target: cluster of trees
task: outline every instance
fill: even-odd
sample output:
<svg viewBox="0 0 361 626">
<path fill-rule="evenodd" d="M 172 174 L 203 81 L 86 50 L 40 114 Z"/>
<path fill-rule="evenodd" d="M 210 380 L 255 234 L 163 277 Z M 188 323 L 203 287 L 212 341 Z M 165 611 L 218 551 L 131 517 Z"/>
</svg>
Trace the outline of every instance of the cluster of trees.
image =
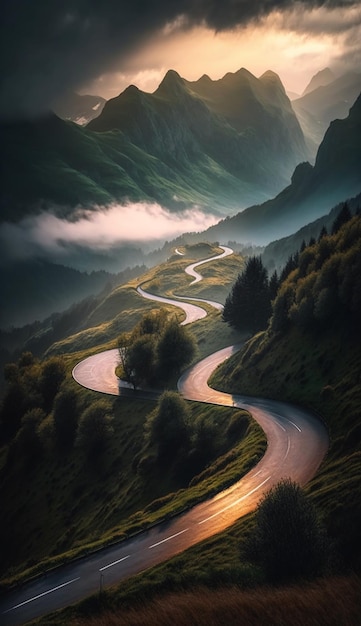
<svg viewBox="0 0 361 626">
<path fill-rule="evenodd" d="M 247 431 L 249 424 L 248 416 L 242 411 L 236 411 L 230 420 L 227 428 L 220 429 L 212 418 L 212 414 L 202 415 L 192 421 L 189 405 L 176 391 L 164 391 L 160 397 L 155 408 L 148 416 L 145 424 L 143 449 L 137 462 L 138 472 L 146 474 L 151 470 L 157 469 L 163 471 L 166 467 L 168 473 L 173 473 L 173 477 L 178 478 L 181 485 L 187 485 L 190 480 L 202 471 L 218 456 L 228 451 L 233 445 L 244 437 Z"/>
<path fill-rule="evenodd" d="M 8 363 L 4 368 L 4 375 L 6 383 L 6 388 L 0 408 L 0 440 L 4 442 L 14 437 L 19 430 L 24 419 L 31 423 L 35 420 L 25 417 L 29 414 L 34 415 L 33 411 L 37 410 L 37 414 L 47 415 L 51 410 L 56 396 L 66 376 L 65 364 L 61 358 L 53 357 L 41 363 L 36 359 L 31 352 L 24 352 L 17 363 Z"/>
<path fill-rule="evenodd" d="M 361 311 L 361 220 L 360 215 L 351 216 L 346 205 L 335 220 L 330 236 L 323 230 L 317 242 L 313 241 L 298 254 L 293 267 L 280 285 L 277 295 L 273 303 L 273 313 L 271 321 L 271 328 L 274 332 L 285 331 L 290 325 L 295 324 L 306 329 L 317 329 L 330 325 L 353 327 L 357 325 Z"/>
<path fill-rule="evenodd" d="M 112 431 L 110 402 L 101 398 L 87 407 L 80 401 L 78 391 L 66 379 L 66 367 L 62 357 L 53 357 L 42 362 L 35 358 L 31 352 L 24 352 L 17 363 L 8 363 L 4 369 L 6 388 L 0 407 L 0 444 L 10 444 L 13 454 L 21 453 L 23 460 L 33 460 L 38 457 L 49 441 L 63 451 L 76 445 L 82 448 L 87 456 L 93 457 L 99 453 L 106 443 Z"/>
<path fill-rule="evenodd" d="M 290 256 L 279 277 L 275 271 L 269 279 L 261 258 L 253 256 L 247 260 L 244 271 L 239 275 L 225 303 L 222 319 L 237 329 L 255 332 L 266 328 L 270 321 L 272 330 L 276 332 L 284 330 L 292 323 L 308 328 L 331 321 L 346 322 L 357 319 L 361 310 L 361 223 L 359 212 L 353 217 L 346 202 L 334 221 L 330 235 L 323 227 L 317 240 L 312 237 L 308 244 L 303 241 L 299 251 Z"/>
<path fill-rule="evenodd" d="M 123 333 L 118 339 L 119 354 L 122 372 L 121 377 L 133 384 L 134 388 L 143 383 L 158 385 L 168 381 L 184 367 L 190 363 L 196 351 L 196 346 L 193 336 L 184 326 L 179 325 L 177 319 L 173 318 L 168 321 L 166 311 L 159 310 L 145 315 L 130 334 Z"/>
</svg>

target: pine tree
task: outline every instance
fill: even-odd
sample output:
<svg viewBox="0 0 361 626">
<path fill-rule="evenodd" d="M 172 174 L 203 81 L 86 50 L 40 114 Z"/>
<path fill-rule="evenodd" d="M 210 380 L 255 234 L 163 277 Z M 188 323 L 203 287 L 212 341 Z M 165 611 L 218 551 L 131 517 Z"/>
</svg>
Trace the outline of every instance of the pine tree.
<svg viewBox="0 0 361 626">
<path fill-rule="evenodd" d="M 250 257 L 247 262 L 244 271 L 238 277 L 226 301 L 223 313 L 223 319 L 236 328 L 241 329 L 247 329 L 253 332 L 263 329 L 266 325 L 271 313 L 271 301 L 267 273 L 260 257 Z"/>
<path fill-rule="evenodd" d="M 339 231 L 341 227 L 351 219 L 352 215 L 347 202 L 345 202 L 333 223 L 331 233 L 332 235 L 337 233 Z"/>
</svg>

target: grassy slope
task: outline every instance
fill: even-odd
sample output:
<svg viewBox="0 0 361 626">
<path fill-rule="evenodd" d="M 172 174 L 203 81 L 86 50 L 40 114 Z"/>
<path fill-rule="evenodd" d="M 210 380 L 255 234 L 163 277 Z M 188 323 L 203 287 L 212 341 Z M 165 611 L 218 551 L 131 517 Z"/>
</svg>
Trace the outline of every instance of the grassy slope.
<svg viewBox="0 0 361 626">
<path fill-rule="evenodd" d="M 281 589 L 264 589 L 261 595 L 258 590 L 242 591 L 237 586 L 224 589 L 201 589 L 172 593 L 164 597 L 158 598 L 144 605 L 141 601 L 136 607 L 122 609 L 115 612 L 107 612 L 71 621 L 72 626 L 143 626 L 157 624 L 157 626 L 188 626 L 193 623 L 199 626 L 224 626 L 236 626 L 243 624 L 249 626 L 278 626 L 291 624 L 295 626 L 341 626 L 355 626 L 358 622 L 361 609 L 361 585 L 359 580 L 355 577 L 350 579 L 336 578 L 311 584 Z"/>
<path fill-rule="evenodd" d="M 236 254 L 200 267 L 204 280 L 194 285 L 188 286 L 192 279 L 183 272 L 189 263 L 220 253 L 219 249 L 206 244 L 198 244 L 194 246 L 182 247 L 185 256 L 174 255 L 165 262 L 142 275 L 115 289 L 104 299 L 84 322 L 82 330 L 51 346 L 46 355 L 71 353 L 96 347 L 100 350 L 117 346 L 115 340 L 120 333 L 132 329 L 146 311 L 156 308 L 166 308 L 170 313 L 175 314 L 180 321 L 185 318 L 183 312 L 178 308 L 144 299 L 137 294 L 136 288 L 140 283 L 148 291 L 171 296 L 175 294 L 211 299 L 223 302 L 232 284 L 243 267 L 243 258 Z M 209 352 L 201 345 L 200 355 L 206 354 L 240 339 L 239 336 L 222 323 L 220 316 L 212 307 L 206 307 L 211 313 L 210 320 L 199 321 L 192 328 L 192 332 L 198 332 L 198 327 L 205 337 L 201 344 L 209 343 Z"/>
<path fill-rule="evenodd" d="M 320 509 L 333 542 L 334 568 L 359 567 L 360 487 L 359 479 L 361 468 L 359 410 L 361 396 L 359 371 L 360 355 L 359 338 L 350 336 L 347 331 L 338 335 L 330 333 L 302 334 L 295 329 L 270 343 L 267 335 L 261 333 L 250 341 L 242 352 L 228 360 L 213 379 L 213 385 L 226 390 L 291 400 L 309 406 L 323 415 L 329 427 L 331 439 L 330 452 L 317 475 L 309 485 L 308 490 Z M 114 608 L 116 613 L 96 618 L 98 623 L 118 624 L 117 607 L 127 605 L 136 607 L 136 612 L 145 620 L 139 600 L 146 601 L 160 594 L 207 585 L 219 587 L 223 584 L 252 585 L 262 582 L 260 574 L 246 563 L 240 564 L 240 554 L 246 538 L 252 530 L 253 522 L 252 515 L 238 522 L 225 533 L 202 543 L 169 562 L 122 583 L 121 588 L 107 593 L 99 605 L 94 599 L 83 603 L 75 612 L 71 609 L 45 623 L 69 623 L 74 615 L 91 616 L 104 606 Z M 359 614 L 360 582 L 357 576 L 339 581 L 325 580 L 304 590 L 287 589 L 268 595 L 264 588 L 254 594 L 243 596 L 244 603 L 258 604 L 253 623 L 272 623 L 270 615 L 279 615 L 279 623 L 289 623 L 289 608 L 294 607 L 294 623 L 335 623 L 356 624 Z M 228 600 L 236 613 L 228 618 L 228 624 L 239 624 L 242 600 L 237 591 L 237 602 Z M 201 614 L 200 604 L 203 600 L 203 592 L 197 589 L 195 595 L 187 600 L 197 607 L 197 615 Z M 213 616 L 219 606 L 223 607 L 227 592 L 222 589 L 216 604 L 212 591 Z M 177 605 L 178 599 L 167 597 L 158 601 L 168 607 Z M 150 605 L 147 609 L 150 623 L 154 616 L 154 605 Z M 269 611 L 263 599 L 276 598 Z M 180 596 L 179 606 L 184 602 Z M 161 611 L 159 602 L 156 610 Z M 224 624 L 224 608 L 222 618 Z"/>
<path fill-rule="evenodd" d="M 282 337 L 277 337 L 270 343 L 265 335 L 261 334 L 250 342 L 241 353 L 232 357 L 213 377 L 212 385 L 230 391 L 239 391 L 243 393 L 287 400 L 307 406 L 321 414 L 329 430 L 330 438 L 330 450 L 315 478 L 310 482 L 307 489 L 319 506 L 322 513 L 339 559 L 346 564 L 361 568 L 361 549 L 359 535 L 361 520 L 361 448 L 360 444 L 361 434 L 360 407 L 361 401 L 360 368 L 361 357 L 359 336 L 349 336 L 346 328 L 343 335 L 330 332 L 302 334 L 295 328 Z"/>
<path fill-rule="evenodd" d="M 50 416 L 42 426 L 45 454 L 29 467 L 18 458 L 11 456 L 0 483 L 0 496 L 7 504 L 2 516 L 4 532 L 2 571 L 6 578 L 49 558 L 56 562 L 60 554 L 69 551 L 81 551 L 84 545 L 124 536 L 209 495 L 243 475 L 264 451 L 264 438 L 257 426 L 252 424 L 245 439 L 232 446 L 227 445 L 225 434 L 234 410 L 190 403 L 193 421 L 217 419 L 219 426 L 217 446 L 221 459 L 213 464 L 189 490 L 181 490 L 188 485 L 168 474 L 145 480 L 134 469 L 134 458 L 141 453 L 143 442 L 143 423 L 154 405 L 137 399 L 108 399 L 114 418 L 115 434 L 103 462 L 92 468 L 78 449 L 72 449 L 65 453 L 57 450 L 52 443 L 52 421 Z M 134 287 L 141 281 L 153 281 L 156 275 L 161 289 L 182 285 L 185 291 L 190 278 L 184 275 L 184 266 L 205 256 L 215 254 L 217 250 L 207 245 L 197 245 L 185 250 L 185 257 L 175 256 L 166 263 L 127 285 L 117 288 L 106 298 L 84 323 L 88 328 L 54 345 L 48 352 L 62 354 L 70 374 L 72 367 L 85 356 L 103 349 L 115 347 L 117 335 L 124 330 L 130 330 L 146 310 L 155 304 L 138 296 Z M 198 358 L 241 338 L 222 323 L 219 312 L 212 310 L 209 317 L 194 324 L 192 328 L 198 342 Z M 211 276 L 205 279 L 205 286 L 216 299 L 227 288 L 240 270 L 241 258 L 235 256 L 212 263 L 219 277 L 217 286 Z M 77 390 L 80 411 L 98 398 L 98 394 L 81 388 L 69 378 L 67 385 Z M 6 462 L 7 450 L 3 448 L 0 466 Z M 24 547 L 27 561 L 23 560 Z M 159 503 L 149 506 L 155 499 Z M 226 279 L 226 268 L 230 275 Z"/>
</svg>

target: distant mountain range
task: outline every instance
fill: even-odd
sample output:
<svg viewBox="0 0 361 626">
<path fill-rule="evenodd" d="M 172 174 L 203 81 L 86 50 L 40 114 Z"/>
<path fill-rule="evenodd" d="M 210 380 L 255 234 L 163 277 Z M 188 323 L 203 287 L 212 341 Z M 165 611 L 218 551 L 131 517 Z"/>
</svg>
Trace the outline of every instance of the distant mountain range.
<svg viewBox="0 0 361 626">
<path fill-rule="evenodd" d="M 335 74 L 331 70 L 330 68 L 326 68 L 321 70 L 314 75 L 304 90 L 301 96 L 304 96 L 309 93 L 320 87 L 323 87 L 333 82 L 336 78 Z"/>
<path fill-rule="evenodd" d="M 73 92 L 67 92 L 54 102 L 52 109 L 54 113 L 59 117 L 65 120 L 69 120 L 81 125 L 85 125 L 100 114 L 107 100 L 99 96 L 91 95 L 83 95 Z"/>
<path fill-rule="evenodd" d="M 319 148 L 314 167 L 307 162 L 298 165 L 293 174 L 291 184 L 273 199 L 260 205 L 251 207 L 233 217 L 227 218 L 205 231 L 202 236 L 211 241 L 229 241 L 252 242 L 258 244 L 264 244 L 294 232 L 306 224 L 321 216 L 338 202 L 361 193 L 361 94 L 351 109 L 347 118 L 343 120 L 336 120 L 331 123 Z"/>
<path fill-rule="evenodd" d="M 336 78 L 330 69 L 325 69 L 314 76 L 301 97 L 292 101 L 292 106 L 301 125 L 312 160 L 313 159 L 329 125 L 334 119 L 342 119 L 346 117 L 350 108 L 357 98 L 361 91 L 361 73 L 348 73 Z"/>
<path fill-rule="evenodd" d="M 3 219 L 18 219 L 41 206 L 62 205 L 62 214 L 68 214 L 75 205 L 106 205 L 116 200 L 155 201 L 173 211 L 196 205 L 221 216 L 230 214 L 254 202 L 259 202 L 275 194 L 288 183 L 295 165 L 306 158 L 306 147 L 302 131 L 280 80 L 274 72 L 267 72 L 258 79 L 243 69 L 215 82 L 205 75 L 197 82 L 189 82 L 170 70 L 154 94 L 147 94 L 130 85 L 121 95 L 107 102 L 100 115 L 85 128 L 61 120 L 53 114 L 37 120 L 1 124 L 2 154 L 4 174 L 0 205 Z"/>
</svg>

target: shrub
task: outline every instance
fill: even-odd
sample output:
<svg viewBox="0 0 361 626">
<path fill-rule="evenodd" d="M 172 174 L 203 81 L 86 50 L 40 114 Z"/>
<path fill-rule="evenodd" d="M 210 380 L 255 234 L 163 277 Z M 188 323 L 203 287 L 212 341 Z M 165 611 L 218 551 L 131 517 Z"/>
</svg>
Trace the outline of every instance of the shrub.
<svg viewBox="0 0 361 626">
<path fill-rule="evenodd" d="M 244 437 L 246 433 L 247 429 L 249 425 L 249 420 L 247 416 L 240 411 L 233 415 L 230 421 L 229 425 L 227 429 L 227 435 L 228 439 L 232 441 L 236 441 Z"/>
<path fill-rule="evenodd" d="M 158 450 L 158 458 L 161 460 L 167 460 L 177 455 L 181 451 L 189 448 L 189 435 L 188 424 L 189 414 L 188 407 L 185 400 L 177 393 L 172 391 L 166 391 L 160 396 L 156 409 L 148 416 L 146 424 L 146 442 L 150 445 L 156 445 Z"/>
<path fill-rule="evenodd" d="M 248 547 L 250 554 L 262 567 L 269 582 L 286 582 L 306 578 L 311 578 L 321 573 L 326 561 L 326 534 L 318 518 L 316 510 L 299 485 L 289 480 L 283 480 L 271 489 L 263 498 L 259 504 L 256 514 L 256 526 L 255 533 Z"/>
<path fill-rule="evenodd" d="M 83 412 L 79 422 L 76 444 L 83 449 L 88 456 L 98 456 L 103 450 L 110 437 L 113 432 L 113 428 L 111 423 L 112 419 L 109 404 L 104 400 L 97 400 Z"/>
<path fill-rule="evenodd" d="M 67 389 L 63 389 L 55 398 L 53 414 L 55 434 L 57 442 L 60 446 L 71 446 L 74 442 L 78 424 L 78 417 L 77 394 L 73 389 L 69 388 Z"/>
</svg>

